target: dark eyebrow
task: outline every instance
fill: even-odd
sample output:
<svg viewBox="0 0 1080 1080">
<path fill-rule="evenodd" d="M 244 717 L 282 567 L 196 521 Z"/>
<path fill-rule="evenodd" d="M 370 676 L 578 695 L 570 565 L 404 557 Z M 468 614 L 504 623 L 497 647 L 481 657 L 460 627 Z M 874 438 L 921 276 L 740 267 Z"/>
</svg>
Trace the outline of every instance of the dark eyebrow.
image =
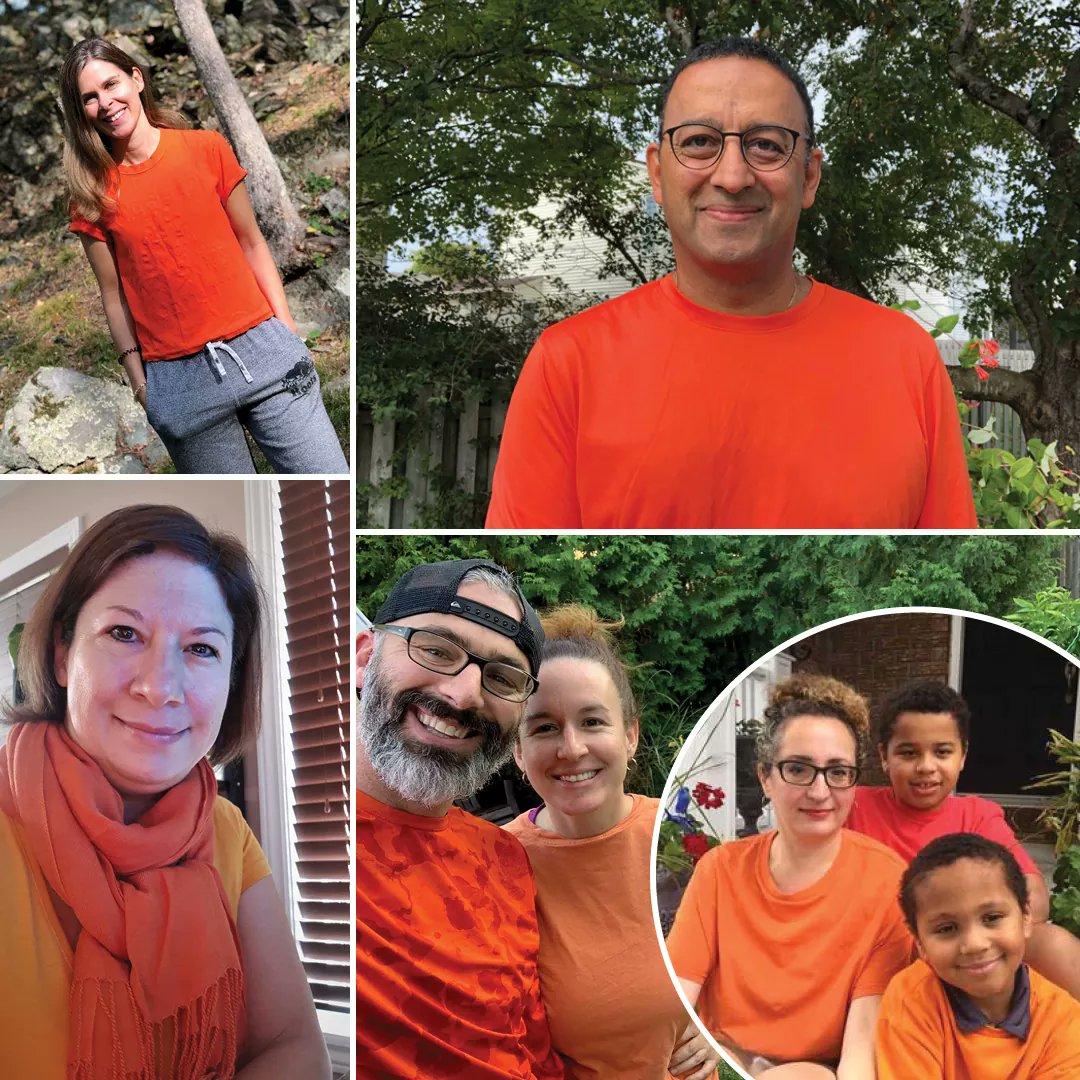
<svg viewBox="0 0 1080 1080">
<path fill-rule="evenodd" d="M 808 755 L 794 754 L 785 756 L 784 760 L 803 762 L 816 766 L 817 762 Z M 826 767 L 834 765 L 842 765 L 846 767 L 854 767 L 852 763 L 842 758 L 831 758 L 825 763 Z"/>
<path fill-rule="evenodd" d="M 229 636 L 219 628 L 212 626 L 198 626 L 190 629 L 188 633 L 199 635 L 214 633 L 218 634 L 227 641 Z M 138 621 L 145 621 L 145 618 L 140 611 L 121 605 L 109 605 L 106 610 L 112 610 L 119 611 L 129 616 Z"/>
<path fill-rule="evenodd" d="M 576 711 L 576 716 L 601 713 L 606 717 L 610 717 L 610 711 L 606 706 L 598 702 L 584 705 Z M 552 714 L 545 710 L 539 710 L 525 716 L 525 723 L 535 720 L 550 718 Z"/>
<path fill-rule="evenodd" d="M 685 124 L 691 124 L 711 127 L 720 132 L 721 126 L 717 120 L 708 118 L 688 118 L 673 126 L 681 126 Z M 785 127 L 787 126 L 775 121 L 755 121 L 746 125 L 742 130 L 745 131 L 760 127 Z"/>
<path fill-rule="evenodd" d="M 477 652 L 462 636 L 453 630 L 440 626 L 427 625 L 414 627 L 444 638 L 471 652 Z M 479 654 L 485 659 L 504 663 L 519 670 L 526 670 L 520 661 L 507 654 L 497 652 L 489 655 Z"/>
</svg>

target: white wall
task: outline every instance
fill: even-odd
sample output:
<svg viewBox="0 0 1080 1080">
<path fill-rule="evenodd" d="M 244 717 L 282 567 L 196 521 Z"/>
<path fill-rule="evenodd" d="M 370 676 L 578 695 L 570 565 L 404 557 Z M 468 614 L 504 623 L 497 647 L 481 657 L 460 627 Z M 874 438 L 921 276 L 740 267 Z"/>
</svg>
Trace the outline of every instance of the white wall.
<svg viewBox="0 0 1080 1080">
<path fill-rule="evenodd" d="M 188 479 L 171 477 L 105 478 L 48 476 L 39 478 L 0 478 L 0 559 L 10 556 L 70 519 L 81 516 L 83 530 L 111 511 L 127 505 L 156 502 L 175 505 L 191 512 L 211 528 L 227 531 L 246 544 L 245 505 L 245 484 L 266 483 L 267 479 L 255 481 L 237 477 Z"/>
</svg>

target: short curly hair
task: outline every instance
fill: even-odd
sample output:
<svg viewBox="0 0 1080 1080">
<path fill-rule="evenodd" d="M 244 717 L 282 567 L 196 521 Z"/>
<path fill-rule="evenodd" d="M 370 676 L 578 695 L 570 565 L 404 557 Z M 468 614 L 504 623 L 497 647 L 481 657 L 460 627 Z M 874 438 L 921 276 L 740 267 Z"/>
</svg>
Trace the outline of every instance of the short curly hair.
<svg viewBox="0 0 1080 1080">
<path fill-rule="evenodd" d="M 880 747 L 887 747 L 899 716 L 904 713 L 950 714 L 955 721 L 963 750 L 968 748 L 970 721 L 970 710 L 964 698 L 947 684 L 932 680 L 923 680 L 906 684 L 888 696 L 875 711 L 873 734 L 875 744 Z"/>
<path fill-rule="evenodd" d="M 1009 889 L 1016 898 L 1022 910 L 1029 910 L 1029 889 L 1024 873 L 1012 853 L 1002 845 L 974 833 L 956 833 L 943 835 L 932 841 L 919 851 L 906 870 L 901 880 L 899 902 L 905 919 L 913 934 L 917 934 L 917 921 L 918 907 L 915 895 L 915 888 L 934 872 L 950 866 L 963 859 L 1001 865 Z"/>
<path fill-rule="evenodd" d="M 783 730 L 789 720 L 802 716 L 823 716 L 835 718 L 843 723 L 851 733 L 856 743 L 856 760 L 860 759 L 869 723 L 869 710 L 866 698 L 844 682 L 824 675 L 802 674 L 790 677 L 773 687 L 756 742 L 757 765 L 766 769 L 772 766 L 777 758 Z"/>
</svg>

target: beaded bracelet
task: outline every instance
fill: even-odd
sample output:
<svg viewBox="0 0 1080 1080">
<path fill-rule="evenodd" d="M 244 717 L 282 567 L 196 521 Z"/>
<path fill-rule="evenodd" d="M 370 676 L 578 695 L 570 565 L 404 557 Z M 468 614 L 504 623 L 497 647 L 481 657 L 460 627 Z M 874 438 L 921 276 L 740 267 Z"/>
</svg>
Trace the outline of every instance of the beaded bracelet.
<svg viewBox="0 0 1080 1080">
<path fill-rule="evenodd" d="M 121 352 L 117 358 L 118 362 L 122 362 L 125 357 L 133 353 L 141 354 L 141 346 L 135 345 Z"/>
</svg>

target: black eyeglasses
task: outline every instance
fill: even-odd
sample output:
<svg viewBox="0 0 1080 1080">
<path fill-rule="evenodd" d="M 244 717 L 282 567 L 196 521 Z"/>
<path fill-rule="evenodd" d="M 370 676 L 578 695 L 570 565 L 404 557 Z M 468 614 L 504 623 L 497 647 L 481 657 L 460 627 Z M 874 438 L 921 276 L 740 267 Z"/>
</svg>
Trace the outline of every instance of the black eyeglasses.
<svg viewBox="0 0 1080 1080">
<path fill-rule="evenodd" d="M 756 171 L 774 171 L 784 167 L 793 155 L 800 132 L 775 125 L 759 125 L 741 132 L 724 132 L 710 125 L 695 123 L 685 123 L 663 131 L 660 137 L 668 136 L 675 158 L 688 168 L 697 169 L 710 168 L 721 158 L 728 136 L 739 138 L 742 155 L 747 164 Z"/>
<path fill-rule="evenodd" d="M 793 785 L 811 787 L 819 774 L 824 776 L 826 784 L 829 788 L 844 789 L 854 786 L 857 781 L 860 771 L 858 767 L 834 764 L 821 767 L 799 760 L 785 760 L 774 763 L 783 781 Z"/>
<path fill-rule="evenodd" d="M 524 702 L 537 689 L 538 681 L 529 673 L 506 662 L 484 658 L 472 653 L 452 640 L 427 630 L 411 627 L 374 624 L 371 629 L 399 636 L 406 640 L 408 657 L 424 669 L 448 675 L 457 675 L 472 663 L 478 665 L 481 671 L 481 685 L 485 690 L 498 697 L 515 702 Z"/>
</svg>

